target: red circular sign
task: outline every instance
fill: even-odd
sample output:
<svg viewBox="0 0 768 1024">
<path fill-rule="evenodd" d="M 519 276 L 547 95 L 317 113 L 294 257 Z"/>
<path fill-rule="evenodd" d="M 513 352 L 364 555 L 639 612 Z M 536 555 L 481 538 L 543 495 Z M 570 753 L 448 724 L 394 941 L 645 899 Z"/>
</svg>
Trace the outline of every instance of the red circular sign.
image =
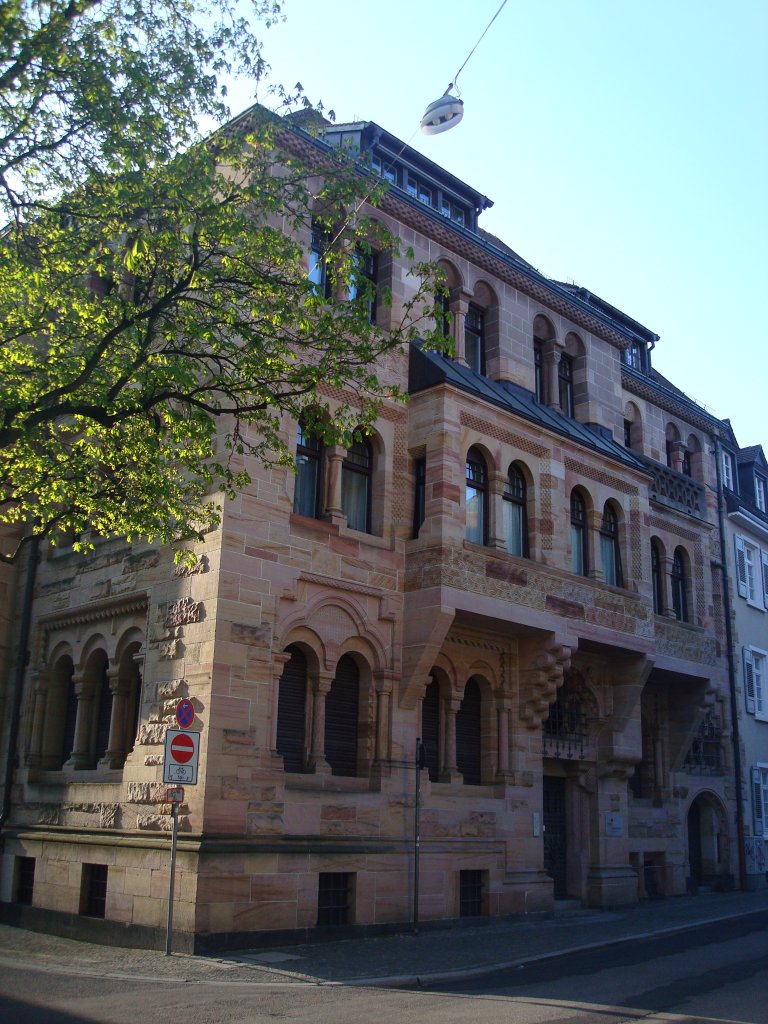
<svg viewBox="0 0 768 1024">
<path fill-rule="evenodd" d="M 194 742 L 189 735 L 181 734 L 172 739 L 170 746 L 170 750 L 172 758 L 176 763 L 185 764 L 191 760 L 194 754 L 195 748 Z"/>
</svg>

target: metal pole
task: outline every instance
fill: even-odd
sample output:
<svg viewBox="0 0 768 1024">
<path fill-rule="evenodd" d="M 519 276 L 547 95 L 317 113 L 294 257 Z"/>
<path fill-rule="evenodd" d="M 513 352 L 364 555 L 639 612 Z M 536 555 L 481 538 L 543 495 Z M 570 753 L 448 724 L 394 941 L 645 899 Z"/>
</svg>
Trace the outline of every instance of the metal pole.
<svg viewBox="0 0 768 1024">
<path fill-rule="evenodd" d="M 415 766 L 416 772 L 415 795 L 414 855 L 414 882 L 413 905 L 413 921 L 412 930 L 414 935 L 419 933 L 419 877 L 420 855 L 420 776 L 424 763 L 424 751 L 421 739 L 417 737 L 416 744 Z"/>
<path fill-rule="evenodd" d="M 172 802 L 172 834 L 169 887 L 165 952 L 166 957 L 171 954 L 171 946 L 173 915 L 174 888 L 176 855 L 178 815 L 178 803 Z"/>
</svg>

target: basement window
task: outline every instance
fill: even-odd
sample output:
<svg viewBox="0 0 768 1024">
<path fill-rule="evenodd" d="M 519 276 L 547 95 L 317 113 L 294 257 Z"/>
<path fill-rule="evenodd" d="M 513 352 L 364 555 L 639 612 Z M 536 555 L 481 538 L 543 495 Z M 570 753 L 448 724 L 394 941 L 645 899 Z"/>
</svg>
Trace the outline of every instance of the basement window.
<svg viewBox="0 0 768 1024">
<path fill-rule="evenodd" d="M 34 878 L 35 872 L 35 857 L 19 856 L 16 859 L 16 869 L 15 902 L 22 905 L 32 905 L 33 901 Z"/>
<path fill-rule="evenodd" d="M 80 915 L 103 919 L 105 915 L 108 869 L 108 865 L 96 864 L 84 864 L 82 868 L 81 903 Z"/>
<path fill-rule="evenodd" d="M 459 874 L 459 883 L 460 917 L 470 917 L 481 916 L 484 912 L 485 893 L 487 872 L 480 870 L 461 870 Z"/>
<path fill-rule="evenodd" d="M 318 892 L 318 911 L 317 926 L 337 926 L 350 924 L 352 920 L 353 890 L 355 877 L 354 873 L 342 872 L 326 873 L 319 873 Z"/>
</svg>

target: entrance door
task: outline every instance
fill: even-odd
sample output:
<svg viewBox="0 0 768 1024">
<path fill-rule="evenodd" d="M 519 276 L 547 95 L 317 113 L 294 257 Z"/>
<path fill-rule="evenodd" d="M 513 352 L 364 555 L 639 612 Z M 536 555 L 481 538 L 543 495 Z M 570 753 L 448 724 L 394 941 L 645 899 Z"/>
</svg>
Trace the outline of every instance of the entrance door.
<svg viewBox="0 0 768 1024">
<path fill-rule="evenodd" d="M 566 791 L 564 778 L 544 776 L 543 781 L 544 869 L 554 880 L 554 899 L 567 898 L 566 857 Z"/>
<path fill-rule="evenodd" d="M 701 838 L 701 817 L 699 803 L 695 801 L 690 807 L 688 815 L 688 846 L 690 870 L 690 876 L 695 885 L 703 885 L 703 872 Z"/>
</svg>

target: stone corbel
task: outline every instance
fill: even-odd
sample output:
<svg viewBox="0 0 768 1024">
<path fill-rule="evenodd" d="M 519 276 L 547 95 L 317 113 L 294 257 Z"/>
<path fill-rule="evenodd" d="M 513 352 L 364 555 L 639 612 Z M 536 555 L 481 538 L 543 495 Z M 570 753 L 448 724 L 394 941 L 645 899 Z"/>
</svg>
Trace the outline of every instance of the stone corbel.
<svg viewBox="0 0 768 1024">
<path fill-rule="evenodd" d="M 565 672 L 570 665 L 571 657 L 571 648 L 560 644 L 552 636 L 539 650 L 535 652 L 528 667 L 520 667 L 520 719 L 528 729 L 537 729 L 548 715 L 550 704 L 555 701 L 558 688 L 563 684 Z"/>
</svg>

